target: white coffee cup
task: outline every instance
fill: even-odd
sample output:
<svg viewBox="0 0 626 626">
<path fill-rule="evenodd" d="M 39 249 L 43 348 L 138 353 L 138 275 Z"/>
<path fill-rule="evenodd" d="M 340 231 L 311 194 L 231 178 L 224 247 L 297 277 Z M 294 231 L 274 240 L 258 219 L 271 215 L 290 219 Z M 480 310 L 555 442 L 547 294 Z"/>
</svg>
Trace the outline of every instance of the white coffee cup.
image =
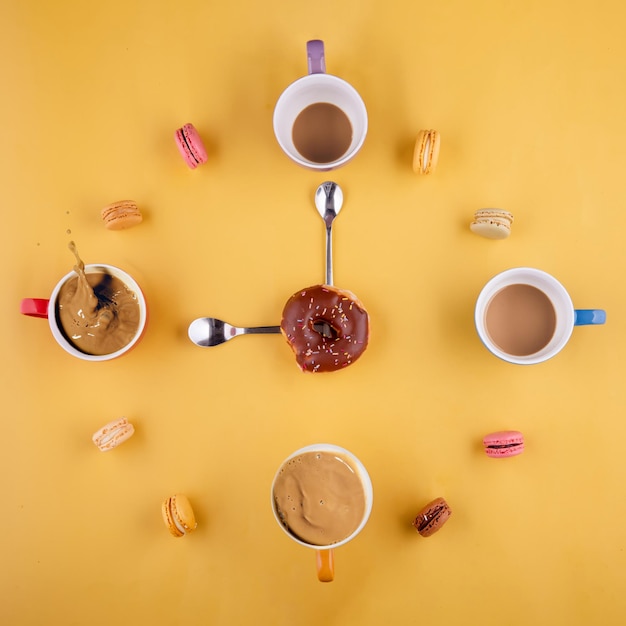
<svg viewBox="0 0 626 626">
<path fill-rule="evenodd" d="M 105 361 L 113 359 L 127 353 L 138 344 L 144 333 L 147 321 L 148 311 L 145 297 L 137 282 L 126 272 L 113 266 L 105 264 L 88 264 L 84 269 L 86 274 L 99 273 L 108 274 L 119 279 L 135 294 L 139 307 L 139 322 L 137 330 L 130 342 L 120 349 L 112 353 L 101 355 L 93 355 L 82 352 L 69 341 L 60 327 L 57 317 L 57 301 L 61 289 L 67 281 L 77 276 L 76 272 L 72 271 L 65 275 L 55 286 L 49 298 L 24 298 L 21 303 L 21 313 L 28 316 L 47 319 L 52 334 L 57 343 L 68 353 L 73 356 L 86 361 Z"/>
<path fill-rule="evenodd" d="M 575 309 L 570 296 L 561 283 L 551 275 L 539 269 L 521 267 L 507 270 L 495 276 L 484 286 L 479 295 L 475 307 L 475 324 L 477 332 L 482 342 L 495 356 L 514 364 L 535 364 L 545 361 L 559 353 L 570 339 L 574 326 L 604 324 L 606 320 L 606 312 L 600 309 Z M 541 291 L 549 300 L 554 311 L 554 331 L 548 341 L 534 353 L 522 355 L 510 354 L 495 342 L 490 334 L 486 321 L 489 308 L 496 295 L 506 288 L 514 285 L 528 285 Z"/>
<path fill-rule="evenodd" d="M 346 81 L 325 71 L 324 43 L 320 40 L 307 41 L 308 74 L 289 85 L 281 94 L 275 106 L 273 118 L 274 133 L 281 148 L 291 159 L 300 165 L 313 170 L 322 171 L 330 171 L 346 164 L 359 152 L 366 138 L 368 126 L 368 117 L 366 107 L 359 93 Z M 348 148 L 340 157 L 328 162 L 321 163 L 311 160 L 300 153 L 294 143 L 293 128 L 297 118 L 304 109 L 316 103 L 328 103 L 336 106 L 346 115 L 352 128 L 352 137 Z"/>
<path fill-rule="evenodd" d="M 274 516 L 280 527 L 289 538 L 302 546 L 313 549 L 316 553 L 316 566 L 318 579 L 323 582 L 331 582 L 334 578 L 334 550 L 355 538 L 364 528 L 370 516 L 373 503 L 373 488 L 371 480 L 366 469 L 359 459 L 346 449 L 332 444 L 314 444 L 302 448 L 289 455 L 281 464 L 272 482 L 271 495 L 271 505 Z M 365 506 L 363 515 L 359 524 L 351 534 L 342 540 L 325 546 L 310 544 L 293 535 L 281 519 L 276 507 L 274 492 L 274 486 L 283 466 L 291 460 L 303 454 L 319 452 L 335 454 L 347 461 L 352 470 L 356 472 L 361 482 L 365 497 Z"/>
</svg>

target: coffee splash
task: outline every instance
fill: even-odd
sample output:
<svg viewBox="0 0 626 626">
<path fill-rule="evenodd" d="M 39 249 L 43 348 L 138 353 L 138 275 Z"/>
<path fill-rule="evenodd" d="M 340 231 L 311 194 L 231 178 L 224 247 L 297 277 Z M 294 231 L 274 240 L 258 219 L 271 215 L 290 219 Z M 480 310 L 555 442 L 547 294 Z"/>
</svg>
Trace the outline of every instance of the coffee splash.
<svg viewBox="0 0 626 626">
<path fill-rule="evenodd" d="M 140 317 L 140 309 L 136 294 L 125 285 L 120 279 L 105 272 L 85 272 L 85 266 L 79 255 L 75 244 L 72 240 L 68 246 L 76 258 L 76 263 L 73 268 L 76 276 L 69 279 L 60 290 L 57 301 L 56 313 L 58 322 L 66 337 L 77 349 L 86 354 L 95 355 L 105 355 L 114 353 L 129 344 L 135 336 L 139 327 Z"/>
<path fill-rule="evenodd" d="M 276 511 L 281 521 L 294 536 L 308 544 L 320 546 L 331 545 L 349 537 L 358 527 L 364 517 L 366 506 L 366 497 L 362 482 L 356 470 L 350 465 L 350 461 L 339 454 L 320 451 L 303 453 L 287 461 L 281 468 L 274 484 L 273 495 Z"/>
</svg>

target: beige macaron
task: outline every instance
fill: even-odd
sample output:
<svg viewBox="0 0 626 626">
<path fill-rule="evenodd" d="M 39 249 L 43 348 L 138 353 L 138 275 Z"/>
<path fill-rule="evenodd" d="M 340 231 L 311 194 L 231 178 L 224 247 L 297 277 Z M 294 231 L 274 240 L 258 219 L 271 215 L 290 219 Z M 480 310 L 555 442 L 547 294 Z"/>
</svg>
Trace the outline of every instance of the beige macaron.
<svg viewBox="0 0 626 626">
<path fill-rule="evenodd" d="M 434 130 L 421 130 L 418 134 L 415 145 L 413 157 L 413 169 L 415 173 L 424 174 L 429 174 L 434 172 L 438 162 L 440 147 L 440 135 L 438 131 Z"/>
<path fill-rule="evenodd" d="M 193 509 L 189 500 L 184 494 L 176 494 L 167 498 L 162 504 L 162 518 L 167 528 L 174 537 L 181 537 L 196 529 L 197 525 Z"/>
<path fill-rule="evenodd" d="M 122 417 L 105 425 L 92 435 L 92 439 L 95 445 L 102 451 L 108 451 L 114 449 L 127 440 L 134 434 L 134 426 L 128 421 L 126 417 Z"/>
<path fill-rule="evenodd" d="M 120 230 L 129 228 L 142 222 L 143 217 L 136 202 L 131 200 L 122 200 L 110 204 L 103 208 L 101 212 L 102 219 L 106 228 L 110 230 Z"/>
<path fill-rule="evenodd" d="M 510 212 L 500 209 L 480 209 L 474 213 L 474 220 L 470 225 L 470 229 L 473 233 L 486 238 L 495 240 L 508 238 L 511 232 L 511 226 L 514 220 L 513 216 Z"/>
</svg>

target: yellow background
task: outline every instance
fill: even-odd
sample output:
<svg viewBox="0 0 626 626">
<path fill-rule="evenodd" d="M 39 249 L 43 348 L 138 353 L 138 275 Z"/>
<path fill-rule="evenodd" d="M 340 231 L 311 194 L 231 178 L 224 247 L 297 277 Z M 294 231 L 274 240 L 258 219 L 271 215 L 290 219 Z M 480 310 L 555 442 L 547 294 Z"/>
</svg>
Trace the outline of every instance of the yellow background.
<svg viewBox="0 0 626 626">
<path fill-rule="evenodd" d="M 1 624 L 14 625 L 188 624 L 623 624 L 626 619 L 624 354 L 626 350 L 624 270 L 626 105 L 626 11 L 619 0 L 440 1 L 320 0 L 314 3 L 279 1 L 3 0 L 0 10 L 0 188 L 2 211 L 2 455 Z M 371 313 L 371 344 L 361 361 L 335 375 L 303 375 L 281 337 L 242 337 L 215 349 L 199 349 L 186 338 L 192 319 L 212 315 L 240 325 L 277 324 L 288 296 L 324 278 L 324 227 L 312 204 L 316 187 L 328 177 L 341 185 L 346 200 L 335 226 L 335 283 L 358 294 Z M 287 539 L 272 517 L 269 492 L 275 469 L 292 450 L 320 441 L 345 446 L 364 462 L 374 483 L 374 512 L 361 535 L 337 551 L 335 583 L 316 582 L 313 552 Z M 75 240 L 85 261 L 115 264 L 132 273 L 147 294 L 151 317 L 147 334 L 136 351 L 114 362 L 90 364 L 70 357 L 53 341 L 46 322 L 19 315 L 21 297 L 46 297 L 73 263 L 68 240 Z M 606 326 L 577 328 L 563 352 L 544 364 L 523 368 L 497 360 L 480 344 L 473 326 L 473 305 L 482 285 L 497 272 L 522 264 L 547 270 L 565 284 L 577 308 L 606 308 Z M 368 105 L 370 128 L 364 148 L 354 161 L 329 176 L 299 168 L 280 151 L 272 132 L 272 108 L 283 88 L 306 72 L 305 41 L 325 40 L 327 70 L 353 83 Z M 161 522 L 160 502 L 176 491 L 188 494 L 200 522 L 194 534 L 174 540 Z M 467 229 L 475 209 L 491 206 L 507 209 L 516 216 L 511 238 L 496 242 L 478 238 Z M 410 166 L 415 135 L 423 128 L 439 129 L 443 141 L 438 169 L 431 177 L 416 177 Z M 481 452 L 482 435 L 505 427 L 524 431 L 528 449 L 518 458 L 494 462 Z M 207 146 L 210 162 L 194 171 L 188 169 L 174 148 L 173 131 L 186 122 L 195 123 Z M 139 202 L 145 223 L 126 232 L 107 232 L 100 221 L 100 207 L 126 197 Z M 423 503 L 445 496 L 454 514 L 439 534 L 424 540 L 410 525 Z M 94 430 L 123 414 L 135 424 L 136 436 L 113 452 L 103 454 L 90 442 Z"/>
</svg>

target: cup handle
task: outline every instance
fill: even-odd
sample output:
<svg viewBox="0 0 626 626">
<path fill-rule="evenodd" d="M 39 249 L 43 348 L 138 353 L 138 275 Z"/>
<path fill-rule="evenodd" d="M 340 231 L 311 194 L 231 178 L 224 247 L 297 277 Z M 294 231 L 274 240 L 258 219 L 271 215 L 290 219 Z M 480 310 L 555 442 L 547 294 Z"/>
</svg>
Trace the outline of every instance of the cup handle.
<svg viewBox="0 0 626 626">
<path fill-rule="evenodd" d="M 325 63 L 324 46 L 323 40 L 309 40 L 307 44 L 308 74 L 326 73 Z"/>
<path fill-rule="evenodd" d="M 48 299 L 30 298 L 25 298 L 21 300 L 20 313 L 29 316 L 40 318 L 48 318 L 48 307 L 49 301 Z"/>
<path fill-rule="evenodd" d="M 334 554 L 333 549 L 316 550 L 316 564 L 318 579 L 321 582 L 332 582 L 334 579 Z"/>
<path fill-rule="evenodd" d="M 574 325 L 593 325 L 604 324 L 606 321 L 606 311 L 599 309 L 577 309 L 574 311 L 575 317 Z"/>
</svg>

